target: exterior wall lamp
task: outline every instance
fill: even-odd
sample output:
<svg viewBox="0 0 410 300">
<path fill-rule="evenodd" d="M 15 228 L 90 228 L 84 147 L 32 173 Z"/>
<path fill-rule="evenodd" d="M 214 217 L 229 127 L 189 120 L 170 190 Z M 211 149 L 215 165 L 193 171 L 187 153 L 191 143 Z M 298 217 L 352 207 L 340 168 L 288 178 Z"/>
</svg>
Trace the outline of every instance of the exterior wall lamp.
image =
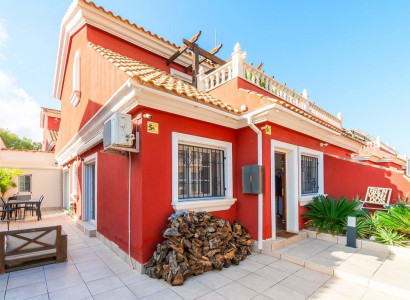
<svg viewBox="0 0 410 300">
<path fill-rule="evenodd" d="M 328 143 L 322 143 L 322 141 L 319 145 L 320 147 L 324 147 L 328 146 Z"/>
<path fill-rule="evenodd" d="M 144 116 L 143 117 L 147 119 L 152 119 L 152 115 L 147 113 L 146 113 L 142 115 Z"/>
</svg>

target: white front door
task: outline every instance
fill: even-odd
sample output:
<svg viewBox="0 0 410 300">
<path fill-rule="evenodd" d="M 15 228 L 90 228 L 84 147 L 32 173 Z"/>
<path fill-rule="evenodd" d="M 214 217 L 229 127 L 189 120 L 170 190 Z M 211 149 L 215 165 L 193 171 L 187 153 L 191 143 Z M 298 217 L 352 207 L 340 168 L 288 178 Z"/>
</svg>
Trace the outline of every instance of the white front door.
<svg viewBox="0 0 410 300">
<path fill-rule="evenodd" d="M 299 231 L 299 213 L 298 190 L 298 146 L 274 140 L 271 140 L 271 202 L 272 238 L 276 240 L 277 224 L 277 217 L 282 212 L 282 217 L 285 222 L 284 226 L 283 226 L 286 231 L 296 233 Z M 276 178 L 276 171 L 281 169 L 283 165 L 277 166 L 279 159 L 278 154 L 283 155 L 283 159 L 286 163 L 283 172 L 286 177 L 282 190 L 286 191 L 286 194 L 284 198 L 285 203 L 281 203 L 283 207 L 277 208 Z M 277 159 L 275 161 L 275 151 Z"/>
<path fill-rule="evenodd" d="M 84 205 L 83 214 L 83 221 L 89 221 L 95 223 L 96 221 L 96 161 L 92 161 L 88 163 L 84 163 L 83 168 L 83 181 L 84 185 L 83 198 L 83 207 Z"/>
<path fill-rule="evenodd" d="M 63 173 L 63 207 L 68 210 L 69 210 L 70 206 L 70 193 L 69 189 L 70 185 L 69 181 L 70 179 L 69 170 L 65 170 Z"/>
</svg>

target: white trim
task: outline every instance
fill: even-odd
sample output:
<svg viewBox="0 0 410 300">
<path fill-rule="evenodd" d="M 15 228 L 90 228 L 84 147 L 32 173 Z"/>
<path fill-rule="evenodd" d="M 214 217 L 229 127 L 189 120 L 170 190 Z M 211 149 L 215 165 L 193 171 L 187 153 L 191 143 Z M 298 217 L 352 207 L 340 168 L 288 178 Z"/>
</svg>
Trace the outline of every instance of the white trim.
<svg viewBox="0 0 410 300">
<path fill-rule="evenodd" d="M 78 162 L 76 161 L 74 161 L 72 167 L 72 171 L 73 169 L 71 176 L 72 176 L 71 180 L 71 186 L 70 190 L 71 192 L 71 196 L 72 198 L 76 196 L 78 196 Z"/>
<path fill-rule="evenodd" d="M 70 206 L 71 201 L 70 192 L 70 173 L 70 168 L 64 167 L 66 168 L 63 168 L 62 180 L 63 182 L 62 186 L 63 188 L 63 207 L 68 210 Z M 66 181 L 66 176 L 68 176 L 68 187 L 64 186 L 66 185 L 65 179 Z M 67 199 L 64 199 L 65 195 L 68 191 L 68 196 Z M 65 200 L 69 201 L 68 202 L 68 209 L 66 206 Z M 67 188 L 68 190 L 67 192 L 66 190 Z"/>
<path fill-rule="evenodd" d="M 79 104 L 80 98 L 78 95 L 79 95 L 79 93 L 75 91 L 73 91 L 69 99 L 70 103 L 75 107 Z"/>
<path fill-rule="evenodd" d="M 312 198 L 316 196 L 323 195 L 324 193 L 324 167 L 323 152 L 303 147 L 298 147 L 299 149 L 298 161 L 299 177 L 299 189 L 298 193 L 299 197 L 299 204 L 301 205 L 305 205 L 311 202 Z M 302 187 L 301 180 L 301 154 L 318 158 L 318 183 L 319 187 L 318 192 L 319 193 L 302 195 L 301 192 L 301 185 Z"/>
<path fill-rule="evenodd" d="M 18 183 L 17 190 L 19 194 L 31 194 L 32 192 L 32 174 L 22 174 L 24 175 L 19 175 L 18 178 Z M 30 177 L 30 181 L 29 186 L 30 187 L 29 191 L 20 191 L 21 184 L 20 181 L 20 177 L 21 177 L 25 176 L 24 177 L 28 176 Z"/>
<path fill-rule="evenodd" d="M 233 198 L 233 176 L 232 153 L 232 143 L 223 141 L 185 134 L 176 132 L 172 132 L 172 206 L 176 211 L 188 208 L 191 210 L 204 210 L 208 211 L 225 210 L 230 208 L 232 204 L 237 200 Z M 197 200 L 180 201 L 178 197 L 178 143 L 185 143 L 221 149 L 225 151 L 226 160 L 225 161 L 225 185 L 226 189 L 224 198 L 216 198 L 203 199 L 196 201 Z"/>
<path fill-rule="evenodd" d="M 275 182 L 275 150 L 286 154 L 286 206 L 287 204 L 286 213 L 286 227 L 287 231 L 296 233 L 299 232 L 299 213 L 298 192 L 299 188 L 298 157 L 298 147 L 294 145 L 271 139 L 271 214 L 272 238 L 276 240 L 276 206 L 275 191 L 276 187 Z"/>
<path fill-rule="evenodd" d="M 98 183 L 97 177 L 98 171 L 98 152 L 96 152 L 84 158 L 83 162 L 82 163 L 82 202 L 83 200 L 82 207 L 82 214 L 83 218 L 86 214 L 87 203 L 86 205 L 85 203 L 86 197 L 84 196 L 85 190 L 85 167 L 86 165 L 94 163 L 95 165 L 94 183 L 95 209 L 95 220 L 85 220 L 86 221 L 88 221 L 94 225 L 97 226 L 97 209 L 98 197 L 97 193 L 98 189 L 97 187 Z"/>
</svg>

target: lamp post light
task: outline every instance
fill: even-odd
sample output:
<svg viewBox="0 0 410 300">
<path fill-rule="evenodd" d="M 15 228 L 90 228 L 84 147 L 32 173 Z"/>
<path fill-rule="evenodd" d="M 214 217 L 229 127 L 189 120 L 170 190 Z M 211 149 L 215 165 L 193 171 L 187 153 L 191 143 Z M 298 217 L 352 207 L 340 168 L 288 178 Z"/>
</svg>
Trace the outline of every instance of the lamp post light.
<svg viewBox="0 0 410 300">
<path fill-rule="evenodd" d="M 356 248 L 356 217 L 354 216 L 348 216 L 347 221 L 347 242 L 346 246 L 354 248 Z"/>
</svg>

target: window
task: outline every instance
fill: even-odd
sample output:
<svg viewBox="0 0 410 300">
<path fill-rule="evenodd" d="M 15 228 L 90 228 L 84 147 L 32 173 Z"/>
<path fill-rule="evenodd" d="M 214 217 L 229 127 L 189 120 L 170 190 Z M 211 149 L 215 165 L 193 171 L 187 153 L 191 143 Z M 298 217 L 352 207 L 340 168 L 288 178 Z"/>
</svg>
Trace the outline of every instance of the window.
<svg viewBox="0 0 410 300">
<path fill-rule="evenodd" d="M 319 158 L 305 155 L 301 155 L 301 195 L 311 194 L 315 194 L 319 192 L 319 188 L 318 184 L 319 180 Z"/>
<path fill-rule="evenodd" d="M 175 211 L 183 211 L 187 210 L 202 211 L 214 211 L 227 210 L 233 205 L 236 200 L 233 196 L 233 178 L 232 155 L 232 143 L 224 141 L 174 132 L 172 134 L 172 205 Z"/>
<path fill-rule="evenodd" d="M 217 197 L 225 197 L 224 161 L 225 159 L 223 150 L 202 147 L 183 144 L 178 144 L 178 199 L 191 199 Z"/>
<path fill-rule="evenodd" d="M 22 175 L 24 176 L 19 176 L 19 192 L 22 193 L 30 193 L 31 191 L 31 182 L 32 176 L 30 175 Z"/>
</svg>

